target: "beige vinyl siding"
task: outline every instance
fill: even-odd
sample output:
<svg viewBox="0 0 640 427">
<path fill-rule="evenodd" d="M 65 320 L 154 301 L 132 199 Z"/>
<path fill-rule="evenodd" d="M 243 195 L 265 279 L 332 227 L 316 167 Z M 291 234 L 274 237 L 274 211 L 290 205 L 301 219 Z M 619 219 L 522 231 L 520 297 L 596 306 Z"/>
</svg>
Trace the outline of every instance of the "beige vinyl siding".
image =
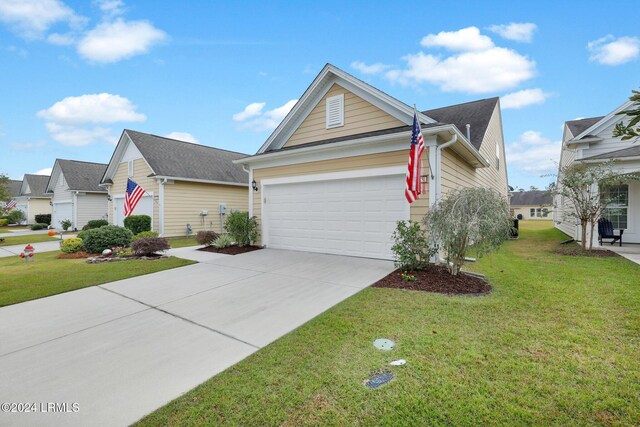
<svg viewBox="0 0 640 427">
<path fill-rule="evenodd" d="M 393 166 L 406 166 L 408 159 L 408 150 L 390 152 L 320 161 L 303 163 L 291 165 L 257 169 L 253 169 L 253 177 L 259 186 L 262 179 L 296 176 L 377 168 Z M 410 210 L 410 219 L 419 222 L 428 211 L 428 191 L 429 183 L 424 186 L 424 193 L 421 198 L 412 204 Z M 253 213 L 261 223 L 261 192 L 254 193 Z M 428 164 L 425 151 L 422 162 L 423 168 L 422 175 L 428 175 Z"/>
<path fill-rule="evenodd" d="M 50 199 L 46 198 L 41 199 L 39 198 L 33 198 L 28 201 L 28 223 L 33 224 L 36 222 L 35 215 L 46 214 L 52 214 L 52 207 L 50 204 Z"/>
<path fill-rule="evenodd" d="M 158 204 L 159 188 L 157 180 L 148 176 L 153 173 L 144 159 L 136 159 L 134 162 L 134 175 L 130 178 L 141 186 L 144 190 L 153 195 L 154 200 L 153 205 L 153 230 L 159 230 L 159 209 Z M 123 196 L 126 192 L 126 188 L 128 176 L 128 167 L 127 162 L 121 162 L 118 166 L 113 178 L 113 184 L 110 188 L 109 193 L 112 197 L 117 196 Z M 108 206 L 108 220 L 113 225 L 113 202 L 111 201 Z"/>
<path fill-rule="evenodd" d="M 79 229 L 86 225 L 88 221 L 99 219 L 107 219 L 108 205 L 107 194 L 81 193 L 77 195 L 77 205 L 75 206 L 77 219 L 77 222 L 74 226 Z"/>
<path fill-rule="evenodd" d="M 202 230 L 212 230 L 221 233 L 224 217 L 219 214 L 219 204 L 223 202 L 226 206 L 227 213 L 231 213 L 232 209 L 243 211 L 248 211 L 248 187 L 176 181 L 172 184 L 164 184 L 164 235 L 168 237 L 184 236 L 186 231 L 186 224 L 190 224 L 194 234 Z M 208 215 L 204 219 L 204 224 L 200 212 L 204 210 L 208 211 Z"/>
<path fill-rule="evenodd" d="M 314 108 L 284 145 L 285 147 L 289 147 L 316 141 L 373 131 L 387 129 L 407 125 L 375 106 L 345 89 L 338 84 L 334 84 L 331 88 Z M 344 93 L 344 125 L 336 128 L 326 129 L 326 98 Z"/>
<path fill-rule="evenodd" d="M 465 187 L 476 187 L 491 188 L 506 198 L 508 195 L 507 178 L 502 128 L 499 105 L 497 104 L 484 136 L 479 153 L 489 162 L 489 167 L 479 168 L 474 168 L 449 148 L 443 149 L 441 170 L 442 176 L 442 197 L 452 190 Z M 496 162 L 496 144 L 500 151 L 499 168 Z"/>
</svg>

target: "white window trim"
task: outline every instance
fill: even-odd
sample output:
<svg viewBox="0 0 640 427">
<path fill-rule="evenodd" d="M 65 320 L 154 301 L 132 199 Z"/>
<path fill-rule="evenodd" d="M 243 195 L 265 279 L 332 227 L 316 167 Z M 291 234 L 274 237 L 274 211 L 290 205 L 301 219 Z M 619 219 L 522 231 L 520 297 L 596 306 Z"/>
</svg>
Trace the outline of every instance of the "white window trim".
<svg viewBox="0 0 640 427">
<path fill-rule="evenodd" d="M 623 229 L 628 233 L 634 233 L 634 223 L 632 215 L 632 207 L 635 200 L 632 201 L 632 195 L 631 182 L 622 184 L 627 186 L 627 205 L 623 207 L 626 208 L 627 216 L 627 227 Z M 608 207 L 604 209 L 606 213 L 606 210 L 610 208 Z"/>
<path fill-rule="evenodd" d="M 340 94 L 326 98 L 326 129 L 330 129 L 344 126 L 344 94 Z M 329 117 L 330 110 L 329 106 L 335 101 L 339 101 L 339 110 L 340 118 L 339 122 L 330 124 L 330 115 Z"/>
</svg>

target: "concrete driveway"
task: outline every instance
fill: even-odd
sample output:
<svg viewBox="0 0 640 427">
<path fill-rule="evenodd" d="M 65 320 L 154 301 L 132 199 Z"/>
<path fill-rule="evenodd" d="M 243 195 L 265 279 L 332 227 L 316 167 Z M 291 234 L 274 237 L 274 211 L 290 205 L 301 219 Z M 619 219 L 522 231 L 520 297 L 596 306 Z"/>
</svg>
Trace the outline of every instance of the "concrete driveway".
<svg viewBox="0 0 640 427">
<path fill-rule="evenodd" d="M 200 259 L 198 264 L 107 284 L 16 305 L 0 308 L 0 402 L 35 403 L 39 413 L 0 413 L 0 425 L 128 425 L 232 365 L 391 272 L 394 268 L 390 261 L 267 249 L 236 256 L 229 256 L 199 252 L 190 247 L 173 251 L 176 255 Z M 67 404 L 65 413 L 41 412 L 49 403 Z"/>
</svg>

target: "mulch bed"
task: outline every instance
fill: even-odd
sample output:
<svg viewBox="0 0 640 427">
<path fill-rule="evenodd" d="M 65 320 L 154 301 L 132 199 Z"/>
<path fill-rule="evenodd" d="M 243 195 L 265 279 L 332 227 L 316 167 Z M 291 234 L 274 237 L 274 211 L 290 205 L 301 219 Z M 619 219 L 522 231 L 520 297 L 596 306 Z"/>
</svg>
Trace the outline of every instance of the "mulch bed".
<svg viewBox="0 0 640 427">
<path fill-rule="evenodd" d="M 80 252 L 72 253 L 61 253 L 55 257 L 58 259 L 78 259 L 91 257 L 100 256 L 100 254 L 89 253 L 81 251 Z"/>
<path fill-rule="evenodd" d="M 484 295 L 489 293 L 492 289 L 490 285 L 482 278 L 466 274 L 461 272 L 456 276 L 452 276 L 444 265 L 430 265 L 426 269 L 418 271 L 405 272 L 416 276 L 417 280 L 413 281 L 402 280 L 402 276 L 403 271 L 397 270 L 378 281 L 372 286 L 378 288 L 390 288 L 432 292 L 441 293 L 451 295 Z"/>
<path fill-rule="evenodd" d="M 199 251 L 203 251 L 230 255 L 234 255 L 241 254 L 258 250 L 262 249 L 262 247 L 254 246 L 243 246 L 241 247 L 233 245 L 235 246 L 231 246 L 224 248 L 217 248 L 213 246 L 208 246 L 198 249 Z"/>
<path fill-rule="evenodd" d="M 559 255 L 572 256 L 599 257 L 615 257 L 620 256 L 614 252 L 607 249 L 603 249 L 583 250 L 581 246 L 577 244 L 568 244 L 564 245 L 561 245 L 552 252 Z"/>
</svg>

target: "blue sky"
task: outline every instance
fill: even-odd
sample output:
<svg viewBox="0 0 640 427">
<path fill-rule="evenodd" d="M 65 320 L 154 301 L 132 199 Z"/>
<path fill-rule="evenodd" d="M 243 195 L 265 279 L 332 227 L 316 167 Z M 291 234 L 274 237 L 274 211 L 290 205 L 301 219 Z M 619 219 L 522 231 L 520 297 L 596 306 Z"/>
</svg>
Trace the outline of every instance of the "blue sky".
<svg viewBox="0 0 640 427">
<path fill-rule="evenodd" d="M 554 171 L 551 159 L 559 157 L 562 122 L 576 118 L 604 115 L 627 100 L 631 90 L 640 86 L 640 38 L 633 1 L 617 1 L 615 10 L 602 1 L 472 2 L 373 2 L 369 1 L 281 2 L 138 1 L 0 0 L 0 171 L 16 178 L 51 167 L 56 157 L 107 163 L 122 129 L 129 128 L 160 135 L 171 135 L 226 149 L 254 153 L 327 61 L 405 102 L 426 109 L 501 95 L 510 185 L 544 187 L 552 178 L 539 176 Z"/>
</svg>

